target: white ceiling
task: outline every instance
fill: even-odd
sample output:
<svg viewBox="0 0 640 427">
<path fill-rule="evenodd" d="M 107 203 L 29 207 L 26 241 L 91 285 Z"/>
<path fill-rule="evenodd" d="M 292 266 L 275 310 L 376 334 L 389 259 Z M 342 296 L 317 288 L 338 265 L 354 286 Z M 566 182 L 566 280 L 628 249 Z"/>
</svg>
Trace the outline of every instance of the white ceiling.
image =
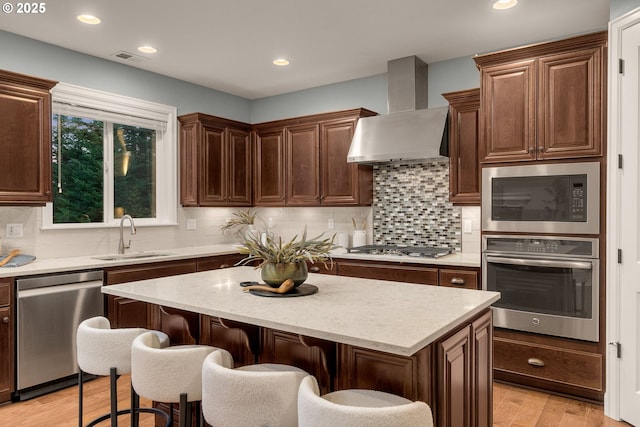
<svg viewBox="0 0 640 427">
<path fill-rule="evenodd" d="M 286 0 L 111 0 L 107 1 L 59 0 L 46 2 L 46 13 L 39 14 L 0 13 L 0 29 L 74 50 L 248 98 L 254 99 L 384 73 L 388 60 L 414 55 L 429 63 L 588 32 L 606 29 L 609 16 L 609 0 L 520 0 L 515 8 L 505 11 L 491 9 L 492 0 Z M 88 26 L 75 20 L 78 14 L 94 14 L 102 19 L 102 25 Z M 125 61 L 112 55 L 121 50 L 144 57 L 139 62 Z M 287 68 L 277 68 L 270 62 L 277 57 L 286 57 L 292 62 Z M 136 47 L 146 44 L 155 46 L 159 52 L 153 55 L 139 53 Z"/>
</svg>

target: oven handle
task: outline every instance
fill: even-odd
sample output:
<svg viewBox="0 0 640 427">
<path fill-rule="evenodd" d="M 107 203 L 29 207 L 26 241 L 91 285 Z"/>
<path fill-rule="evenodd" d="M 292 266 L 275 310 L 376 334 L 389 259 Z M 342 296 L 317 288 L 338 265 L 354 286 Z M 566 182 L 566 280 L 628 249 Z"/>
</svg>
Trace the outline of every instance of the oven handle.
<svg viewBox="0 0 640 427">
<path fill-rule="evenodd" d="M 504 264 L 528 266 L 553 267 L 560 268 L 568 268 L 588 270 L 592 269 L 592 262 L 576 261 L 563 261 L 549 260 L 527 259 L 520 259 L 508 257 L 499 257 L 487 255 L 485 261 L 490 262 Z"/>
</svg>

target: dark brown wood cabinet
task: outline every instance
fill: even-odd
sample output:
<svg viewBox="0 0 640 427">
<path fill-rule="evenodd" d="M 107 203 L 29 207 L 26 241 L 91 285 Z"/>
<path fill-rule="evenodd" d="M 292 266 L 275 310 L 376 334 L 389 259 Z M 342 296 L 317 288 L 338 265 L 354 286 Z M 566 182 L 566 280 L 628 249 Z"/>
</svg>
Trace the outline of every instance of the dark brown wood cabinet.
<svg viewBox="0 0 640 427">
<path fill-rule="evenodd" d="M 604 155 L 606 107 L 607 32 L 599 32 L 554 42 L 544 43 L 473 57 L 481 72 L 480 115 L 480 161 L 486 163 L 591 157 Z"/>
<path fill-rule="evenodd" d="M 370 205 L 373 195 L 372 166 L 347 163 L 347 155 L 358 118 L 376 114 L 368 110 L 359 109 L 340 112 L 307 116 L 254 125 L 255 153 L 254 202 L 255 206 L 321 206 Z"/>
<path fill-rule="evenodd" d="M 183 206 L 250 206 L 252 202 L 252 153 L 250 135 L 250 125 L 200 113 L 193 113 L 177 117 L 181 124 L 180 133 L 180 198 Z"/>
<path fill-rule="evenodd" d="M 494 335 L 494 374 L 497 379 L 598 401 L 602 401 L 604 396 L 604 356 L 598 351 L 598 343 L 588 342 L 500 329 L 496 329 Z"/>
<path fill-rule="evenodd" d="M 159 315 L 158 306 L 127 298 L 106 295 L 107 315 L 113 328 L 130 327 L 142 327 L 152 329 L 158 329 Z M 181 260 L 179 261 L 171 261 L 105 268 L 105 284 L 110 285 L 132 281 L 149 279 L 181 274 L 196 272 L 197 268 L 196 260 Z"/>
<path fill-rule="evenodd" d="M 320 123 L 320 148 L 321 162 L 320 175 L 322 192 L 321 205 L 326 206 L 357 205 L 371 205 L 373 197 L 373 171 L 371 166 L 352 163 L 347 163 L 346 160 L 357 122 L 358 117 L 348 117 L 342 119 L 332 120 Z M 363 112 L 359 117 L 370 115 Z"/>
<path fill-rule="evenodd" d="M 14 319 L 12 305 L 13 298 L 14 280 L 11 278 L 0 279 L 0 403 L 11 401 L 11 395 L 14 390 Z"/>
<path fill-rule="evenodd" d="M 51 187 L 52 183 L 51 168 L 51 98 L 50 91 L 57 82 L 0 70 L 0 150 L 1 154 L 0 159 L 0 205 L 43 205 L 52 200 Z"/>
<path fill-rule="evenodd" d="M 396 262 L 388 262 L 365 260 L 337 259 L 336 264 L 337 275 L 362 278 L 397 281 L 427 285 L 454 287 L 470 289 L 481 289 L 480 269 L 473 267 L 453 267 L 442 265 L 427 265 L 414 263 Z"/>
<path fill-rule="evenodd" d="M 479 150 L 479 130 L 480 88 L 447 93 L 442 94 L 449 103 L 449 148 L 450 166 L 449 175 L 450 189 L 449 200 L 455 205 L 480 205 L 480 173 Z"/>
<path fill-rule="evenodd" d="M 284 127 L 276 127 L 274 128 L 259 129 L 254 131 L 255 138 L 254 149 L 255 153 L 254 184 L 255 191 L 254 198 L 254 204 L 257 206 L 284 206 L 286 198 L 285 194 L 286 190 Z"/>
</svg>

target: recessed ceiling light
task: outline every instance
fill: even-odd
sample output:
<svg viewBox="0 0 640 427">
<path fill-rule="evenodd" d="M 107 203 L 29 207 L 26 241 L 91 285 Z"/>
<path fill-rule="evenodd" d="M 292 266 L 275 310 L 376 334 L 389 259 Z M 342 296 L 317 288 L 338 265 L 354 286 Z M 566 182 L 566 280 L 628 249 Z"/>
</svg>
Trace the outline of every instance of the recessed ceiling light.
<svg viewBox="0 0 640 427">
<path fill-rule="evenodd" d="M 101 23 L 101 21 L 98 17 L 91 15 L 84 14 L 82 15 L 77 16 L 77 20 L 78 20 L 83 23 L 92 25 L 96 25 Z"/>
<path fill-rule="evenodd" d="M 157 49 L 151 46 L 140 46 L 139 48 L 138 46 L 138 51 L 145 53 L 156 53 L 157 51 Z"/>
<path fill-rule="evenodd" d="M 284 58 L 278 58 L 280 59 L 275 59 L 273 62 L 274 65 L 280 66 L 284 66 L 289 65 L 290 61 Z"/>
<path fill-rule="evenodd" d="M 509 9 L 517 5 L 518 1 L 516 0 L 498 0 L 493 4 L 493 8 L 498 10 L 502 10 Z"/>
</svg>

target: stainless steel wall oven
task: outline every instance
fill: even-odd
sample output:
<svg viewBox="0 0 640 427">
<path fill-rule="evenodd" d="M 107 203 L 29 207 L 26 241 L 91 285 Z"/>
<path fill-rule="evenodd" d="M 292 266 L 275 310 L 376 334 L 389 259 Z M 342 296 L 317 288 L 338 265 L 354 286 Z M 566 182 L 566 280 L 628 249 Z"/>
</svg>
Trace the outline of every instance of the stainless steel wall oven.
<svg viewBox="0 0 640 427">
<path fill-rule="evenodd" d="M 599 338 L 599 271 L 598 238 L 588 238 L 548 236 L 484 235 L 483 240 L 483 289 L 501 292 L 501 299 L 494 304 L 494 326 L 505 328 L 597 342 Z"/>
</svg>

